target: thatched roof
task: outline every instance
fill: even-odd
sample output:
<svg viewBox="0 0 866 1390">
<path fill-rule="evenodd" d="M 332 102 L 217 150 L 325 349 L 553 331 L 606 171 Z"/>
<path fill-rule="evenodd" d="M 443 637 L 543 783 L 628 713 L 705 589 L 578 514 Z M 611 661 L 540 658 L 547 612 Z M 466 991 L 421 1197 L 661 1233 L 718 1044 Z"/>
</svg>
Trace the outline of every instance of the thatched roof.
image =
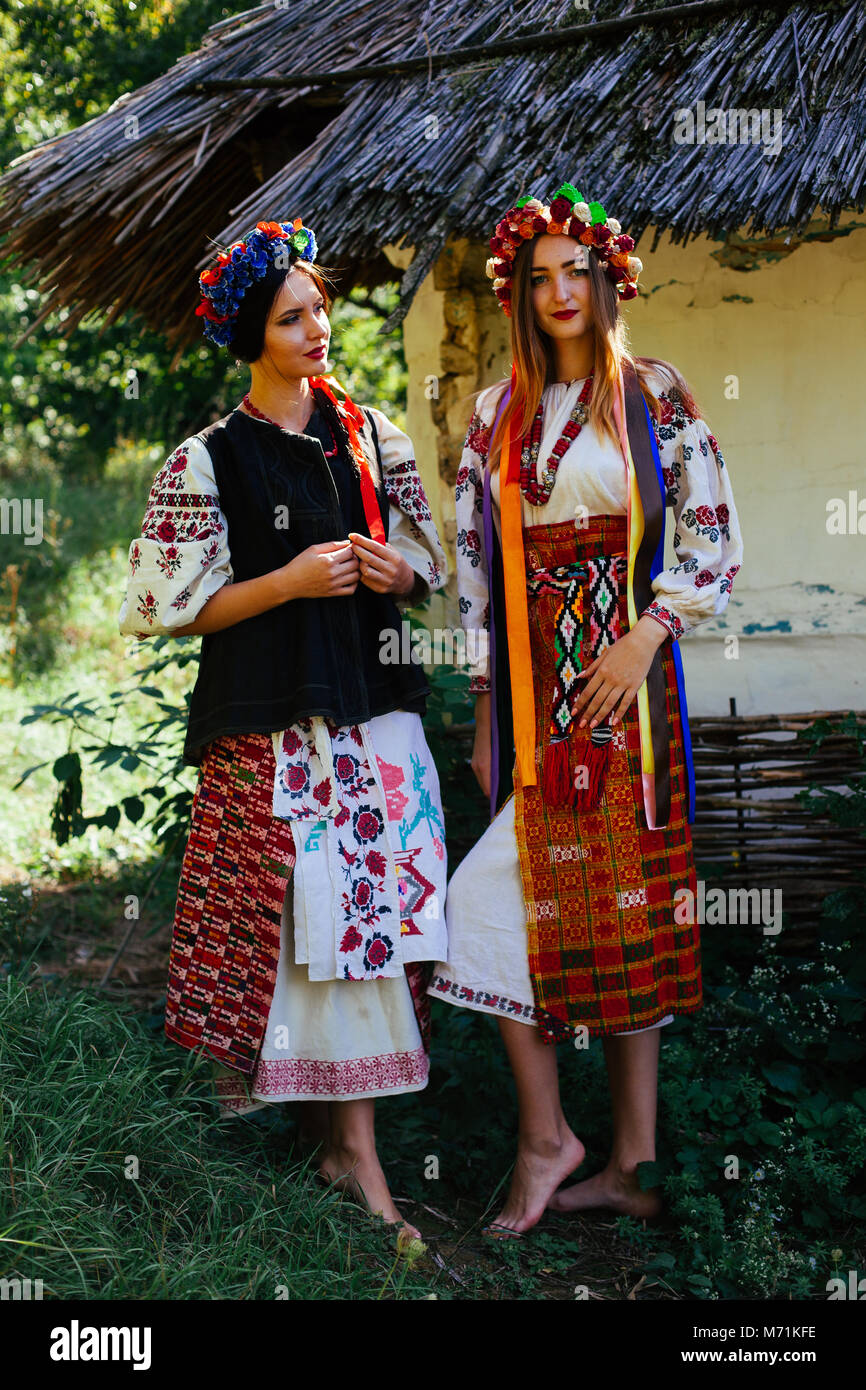
<svg viewBox="0 0 866 1390">
<path fill-rule="evenodd" d="M 522 193 L 548 194 L 569 179 L 638 237 L 648 226 L 682 241 L 703 231 L 715 237 L 746 227 L 755 233 L 801 228 L 820 211 L 832 226 L 847 207 L 863 210 L 866 157 L 864 102 L 866 19 L 860 0 L 746 5 L 740 0 L 670 7 L 661 0 L 594 0 L 587 15 L 570 0 L 526 0 L 518 7 L 479 6 L 476 0 L 321 0 L 314 6 L 268 4 L 213 26 L 198 51 L 85 125 L 19 156 L 0 182 L 0 235 L 7 235 L 5 250 L 48 295 L 45 312 L 65 304 L 71 329 L 87 311 L 135 309 L 179 344 L 197 337 L 195 274 L 214 254 L 207 238 L 227 243 L 260 218 L 286 220 L 298 214 L 316 230 L 323 262 L 344 268 L 344 283 L 371 285 L 393 273 L 380 248 L 403 237 L 417 252 L 403 285 L 403 308 L 450 235 L 486 241 L 499 214 Z M 769 156 L 761 144 L 678 144 L 673 140 L 674 112 L 702 101 L 709 107 L 782 110 L 782 148 Z"/>
</svg>

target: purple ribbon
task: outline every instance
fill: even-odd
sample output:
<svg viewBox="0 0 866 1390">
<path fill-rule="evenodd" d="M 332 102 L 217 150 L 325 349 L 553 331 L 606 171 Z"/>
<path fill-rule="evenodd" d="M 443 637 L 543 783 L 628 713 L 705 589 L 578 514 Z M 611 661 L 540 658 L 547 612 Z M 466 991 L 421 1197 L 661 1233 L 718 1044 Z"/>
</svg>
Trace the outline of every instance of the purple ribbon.
<svg viewBox="0 0 866 1390">
<path fill-rule="evenodd" d="M 483 538 L 487 566 L 489 630 L 489 664 L 491 691 L 491 768 L 490 791 L 490 819 L 494 819 L 496 815 L 496 806 L 499 784 L 499 763 L 500 759 L 496 675 L 496 637 L 494 613 L 493 574 L 494 544 L 491 491 L 491 476 L 489 456 L 484 471 L 483 496 Z M 497 409 L 491 434 L 491 439 L 511 394 L 510 383 L 504 393 Z"/>
<path fill-rule="evenodd" d="M 671 648 L 678 694 L 680 718 L 683 740 L 683 749 L 687 780 L 687 821 L 694 824 L 696 804 L 696 784 L 694 760 L 687 704 L 684 672 L 679 642 L 671 637 Z M 666 488 L 654 429 L 648 407 L 643 401 L 651 448 L 664 509 L 666 502 Z M 650 567 L 650 579 L 654 579 L 664 567 L 664 542 L 665 526 L 664 520 L 658 546 Z M 666 511 L 663 510 L 662 516 L 666 521 Z"/>
</svg>

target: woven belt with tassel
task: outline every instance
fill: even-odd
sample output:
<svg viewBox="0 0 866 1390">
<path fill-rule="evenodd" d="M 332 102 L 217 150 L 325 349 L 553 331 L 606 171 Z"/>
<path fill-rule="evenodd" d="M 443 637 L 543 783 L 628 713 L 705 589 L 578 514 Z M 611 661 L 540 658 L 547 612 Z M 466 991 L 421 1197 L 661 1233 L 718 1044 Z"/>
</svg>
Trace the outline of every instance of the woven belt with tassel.
<svg viewBox="0 0 866 1390">
<path fill-rule="evenodd" d="M 541 784 L 545 801 L 551 806 L 572 806 L 582 810 L 597 808 L 603 792 L 613 732 L 608 714 L 593 730 L 581 731 L 583 747 L 575 747 L 574 709 L 584 664 L 588 664 L 620 637 L 619 608 L 620 581 L 627 576 L 627 559 L 623 553 L 533 570 L 527 574 L 527 592 L 534 597 L 550 592 L 562 596 L 554 619 L 555 681 L 548 744 L 544 754 Z M 588 650 L 588 660 L 582 661 L 582 650 Z M 583 768 L 584 776 L 575 775 Z"/>
</svg>

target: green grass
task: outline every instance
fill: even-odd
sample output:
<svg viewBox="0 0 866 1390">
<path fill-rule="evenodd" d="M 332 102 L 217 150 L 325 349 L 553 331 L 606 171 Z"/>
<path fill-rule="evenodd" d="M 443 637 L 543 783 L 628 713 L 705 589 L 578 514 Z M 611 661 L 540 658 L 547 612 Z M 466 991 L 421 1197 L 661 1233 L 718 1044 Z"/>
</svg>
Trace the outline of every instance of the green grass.
<svg viewBox="0 0 866 1390">
<path fill-rule="evenodd" d="M 316 1183 L 294 1153 L 291 1138 L 260 1124 L 218 1121 L 205 1100 L 207 1063 L 150 1038 L 141 1022 L 124 1016 L 114 1005 L 80 992 L 50 991 L 9 976 L 0 995 L 0 1033 L 4 1038 L 0 1135 L 4 1172 L 1 1213 L 0 1268 L 5 1278 L 42 1279 L 45 1299 L 339 1299 L 426 1296 L 431 1276 L 394 1259 L 394 1234 Z"/>
<path fill-rule="evenodd" d="M 579 1295 L 618 1301 L 638 1287 L 642 1298 L 825 1298 L 826 1280 L 838 1270 L 861 1267 L 866 1149 L 866 1090 L 852 1095 L 849 1077 L 825 1061 L 844 1020 L 812 1007 L 811 998 L 846 1000 L 832 951 L 795 989 L 783 990 L 786 965 L 777 958 L 762 967 L 767 1007 L 751 1012 L 749 985 L 712 984 L 703 1016 L 666 1028 L 661 1060 L 658 1175 L 669 1201 L 666 1219 L 655 1229 L 605 1212 L 568 1220 L 551 1215 L 519 1245 L 485 1243 L 479 1229 L 497 1210 L 508 1181 L 517 1136 L 513 1088 L 494 1019 L 435 1004 L 433 1066 L 427 1091 L 383 1100 L 376 1109 L 379 1150 L 400 1209 L 423 1230 L 431 1254 L 413 1269 L 393 1268 L 392 1237 L 346 1200 L 318 1189 L 294 1151 L 296 1105 L 278 1105 L 250 1117 L 218 1121 L 201 1061 L 163 1038 L 162 999 L 165 959 L 156 952 L 155 989 L 116 985 L 111 999 L 78 982 L 56 959 L 65 940 L 92 942 L 99 976 L 125 926 L 117 915 L 118 894 L 129 885 L 118 876 L 81 886 L 70 898 L 62 889 L 5 888 L 0 896 L 0 957 L 6 977 L 0 992 L 0 1274 L 44 1281 L 46 1298 L 274 1298 L 279 1285 L 294 1298 L 572 1299 Z M 610 1140 L 608 1095 L 601 1045 L 595 1041 L 587 1051 L 559 1050 L 565 1113 L 588 1147 L 586 1174 L 604 1165 Z M 171 919 L 172 883 L 166 878 L 138 931 Z M 728 1180 L 724 1167 L 733 1152 L 742 1167 L 737 1181 Z M 130 1156 L 138 1162 L 138 1177 L 126 1176 Z"/>
</svg>

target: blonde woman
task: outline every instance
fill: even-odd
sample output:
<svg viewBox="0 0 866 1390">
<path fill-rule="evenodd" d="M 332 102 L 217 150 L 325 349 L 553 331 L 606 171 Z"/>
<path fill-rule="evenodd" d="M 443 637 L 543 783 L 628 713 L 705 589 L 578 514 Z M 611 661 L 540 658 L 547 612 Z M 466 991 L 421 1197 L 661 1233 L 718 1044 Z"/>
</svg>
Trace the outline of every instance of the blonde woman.
<svg viewBox="0 0 866 1390">
<path fill-rule="evenodd" d="M 640 1191 L 636 1165 L 655 1156 L 657 1066 L 661 1026 L 701 1006 L 699 928 L 678 911 L 677 890 L 696 886 L 690 830 L 693 783 L 678 639 L 725 608 L 742 557 L 727 468 L 680 372 L 657 359 L 634 359 L 628 351 L 619 302 L 635 297 L 641 265 L 619 224 L 567 183 L 548 205 L 526 197 L 506 212 L 493 234 L 488 272 L 511 324 L 512 378 L 481 391 L 469 427 L 457 480 L 457 562 L 462 621 L 480 653 L 471 685 L 476 697 L 475 775 L 491 800 L 491 823 L 449 882 L 449 958 L 438 965 L 429 992 L 443 1001 L 496 1015 L 515 1076 L 519 1107 L 518 1153 L 510 1194 L 489 1232 L 501 1238 L 520 1236 L 549 1208 L 563 1212 L 600 1206 L 651 1217 L 660 1207 L 658 1191 Z M 584 1159 L 584 1147 L 564 1116 L 559 1100 L 556 1041 L 583 1048 L 591 1035 L 603 1037 L 613 1112 L 613 1149 L 603 1172 L 558 1191 Z M 664 507 L 672 513 L 675 566 L 663 567 Z"/>
</svg>

